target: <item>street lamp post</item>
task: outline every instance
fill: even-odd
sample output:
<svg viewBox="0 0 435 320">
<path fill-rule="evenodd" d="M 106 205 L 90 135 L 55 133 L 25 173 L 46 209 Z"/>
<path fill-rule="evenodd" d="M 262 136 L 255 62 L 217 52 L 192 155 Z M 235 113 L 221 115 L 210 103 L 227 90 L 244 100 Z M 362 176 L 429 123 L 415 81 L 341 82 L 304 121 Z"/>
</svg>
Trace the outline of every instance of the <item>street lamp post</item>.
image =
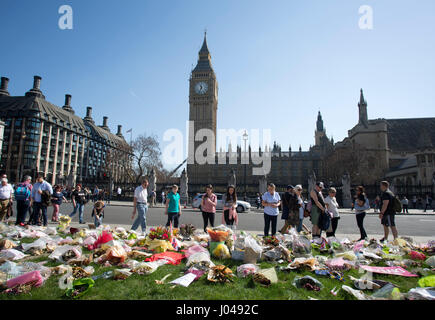
<svg viewBox="0 0 435 320">
<path fill-rule="evenodd" d="M 248 135 L 246 129 L 244 133 L 242 136 L 242 137 L 244 141 L 244 149 L 245 147 L 244 155 L 245 159 L 244 166 L 244 195 L 245 199 L 244 199 L 246 202 L 247 192 L 246 175 L 246 159 L 247 151 L 246 144 L 248 139 Z"/>
</svg>

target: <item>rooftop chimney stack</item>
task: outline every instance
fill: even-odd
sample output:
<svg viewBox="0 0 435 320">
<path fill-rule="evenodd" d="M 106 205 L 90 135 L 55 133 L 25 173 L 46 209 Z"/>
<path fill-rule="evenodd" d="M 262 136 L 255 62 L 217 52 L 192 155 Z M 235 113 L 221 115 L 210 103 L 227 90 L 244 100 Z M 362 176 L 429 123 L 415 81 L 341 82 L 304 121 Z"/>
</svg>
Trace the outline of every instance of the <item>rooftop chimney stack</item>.
<svg viewBox="0 0 435 320">
<path fill-rule="evenodd" d="M 122 138 L 123 138 L 122 131 L 122 125 L 118 125 L 118 130 L 116 135 Z"/>
<path fill-rule="evenodd" d="M 45 99 L 45 97 L 42 93 L 40 89 L 40 86 L 42 78 L 39 76 L 35 75 L 34 78 L 33 88 L 29 90 L 26 94 L 26 97 L 32 96 L 41 97 L 44 99 Z"/>
<path fill-rule="evenodd" d="M 69 94 L 66 94 L 65 97 L 65 105 L 61 108 L 64 110 L 72 113 L 73 115 L 74 113 L 74 111 L 71 106 L 71 97 L 73 97 Z"/>
<path fill-rule="evenodd" d="M 34 77 L 34 81 L 33 88 L 35 90 L 40 90 L 40 86 L 42 78 L 39 76 L 35 75 Z"/>
<path fill-rule="evenodd" d="M 103 118 L 103 127 L 107 127 L 107 124 L 108 118 L 109 117 L 105 116 Z"/>
<path fill-rule="evenodd" d="M 86 112 L 86 118 L 85 116 L 84 120 L 89 122 L 94 123 L 93 119 L 92 118 L 92 107 L 88 106 Z"/>
<path fill-rule="evenodd" d="M 5 95 L 9 96 L 8 88 L 9 78 L 5 77 L 1 77 L 0 91 L 0 95 Z"/>
</svg>

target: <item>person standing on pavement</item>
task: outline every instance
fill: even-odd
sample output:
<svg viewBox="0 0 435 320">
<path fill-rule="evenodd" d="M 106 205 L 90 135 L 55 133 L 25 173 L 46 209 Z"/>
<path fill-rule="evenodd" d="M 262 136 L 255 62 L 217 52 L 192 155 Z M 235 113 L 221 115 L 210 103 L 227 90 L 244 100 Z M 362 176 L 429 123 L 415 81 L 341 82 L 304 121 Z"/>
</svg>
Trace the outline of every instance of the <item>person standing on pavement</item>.
<svg viewBox="0 0 435 320">
<path fill-rule="evenodd" d="M 302 185 L 296 185 L 294 188 L 294 192 L 297 198 L 298 203 L 299 207 L 299 212 L 298 216 L 299 218 L 299 222 L 297 226 L 297 232 L 301 232 L 304 226 L 303 223 L 305 209 L 305 205 L 304 201 L 302 197 L 302 192 L 303 190 Z"/>
<path fill-rule="evenodd" d="M 272 232 L 271 235 L 275 237 L 277 224 L 277 219 L 279 212 L 279 208 L 281 204 L 281 199 L 279 193 L 275 191 L 276 187 L 273 183 L 268 183 L 268 191 L 263 194 L 262 199 L 262 204 L 264 208 L 264 235 L 266 238 L 269 234 L 270 227 Z"/>
<path fill-rule="evenodd" d="M 117 192 L 117 196 L 119 202 L 121 200 L 122 190 L 118 185 Z"/>
<path fill-rule="evenodd" d="M 146 233 L 146 213 L 148 209 L 148 194 L 147 190 L 149 183 L 148 179 L 142 177 L 142 182 L 140 186 L 136 187 L 134 192 L 133 207 L 132 220 L 134 220 L 137 211 L 138 215 L 131 228 L 134 232 L 140 225 L 144 236 Z"/>
<path fill-rule="evenodd" d="M 335 233 L 338 226 L 338 221 L 340 218 L 339 211 L 339 207 L 338 203 L 336 199 L 336 189 L 332 187 L 328 190 L 328 195 L 325 199 L 325 203 L 328 211 L 332 214 L 330 231 L 326 233 L 327 238 L 328 237 L 335 237 Z"/>
<path fill-rule="evenodd" d="M 51 195 L 53 194 L 53 190 L 51 185 L 46 181 L 43 175 L 38 175 L 35 184 L 33 185 L 31 198 L 33 203 L 33 225 L 42 225 L 40 220 L 42 216 L 44 226 L 47 226 L 47 205 L 42 197 L 43 192 L 46 192 Z"/>
<path fill-rule="evenodd" d="M 406 213 L 404 212 L 409 213 L 408 209 L 409 201 L 406 196 L 403 196 L 402 200 L 401 200 L 403 211 L 402 209 L 402 213 L 404 213 L 404 214 Z"/>
<path fill-rule="evenodd" d="M 166 201 L 165 198 L 165 194 L 164 190 L 162 190 L 161 195 L 162 201 L 162 205 L 164 205 Z"/>
<path fill-rule="evenodd" d="M 288 185 L 285 192 L 282 197 L 281 206 L 282 213 L 281 215 L 281 219 L 285 221 L 284 225 L 280 231 L 282 234 L 287 233 L 289 227 L 288 223 L 288 219 L 290 210 L 290 203 L 291 199 L 293 196 L 293 188 L 295 188 L 291 185 Z"/>
<path fill-rule="evenodd" d="M 86 196 L 87 194 L 83 188 L 82 190 L 82 186 L 81 184 L 77 184 L 77 185 L 71 196 L 72 202 L 74 209 L 72 213 L 68 216 L 73 217 L 79 210 L 79 224 L 83 224 L 87 223 L 83 220 L 84 211 L 84 207 L 86 203 Z"/>
<path fill-rule="evenodd" d="M 0 221 L 6 221 L 8 217 L 7 216 L 9 208 L 13 203 L 12 194 L 13 196 L 14 191 L 12 187 L 8 182 L 7 178 L 1 178 L 0 193 Z"/>
<path fill-rule="evenodd" d="M 98 186 L 95 186 L 93 193 L 93 202 L 99 201 L 98 200 L 99 192 L 100 192 L 98 188 Z"/>
<path fill-rule="evenodd" d="M 32 192 L 31 177 L 26 175 L 24 178 L 24 182 L 18 185 L 14 195 L 16 203 L 17 209 L 17 217 L 15 225 L 24 226 L 27 214 L 31 205 L 31 190 Z"/>
<path fill-rule="evenodd" d="M 380 187 L 382 193 L 381 197 L 382 203 L 382 208 L 379 217 L 383 226 L 384 230 L 384 237 L 379 241 L 383 242 L 386 240 L 388 240 L 389 230 L 388 228 L 390 227 L 393 234 L 395 240 L 398 236 L 398 232 L 395 223 L 395 213 L 393 205 L 393 201 L 395 196 L 389 188 L 389 182 L 385 181 L 382 181 Z"/>
<path fill-rule="evenodd" d="M 321 236 L 321 230 L 319 226 L 319 218 L 321 213 L 325 212 L 326 208 L 324 198 L 322 192 L 324 186 L 323 182 L 317 182 L 314 187 L 310 192 L 311 201 L 312 203 L 312 207 L 310 217 L 312 225 L 313 225 L 312 230 L 313 240 L 319 241 Z"/>
<path fill-rule="evenodd" d="M 213 192 L 213 188 L 210 184 L 206 186 L 206 193 L 203 195 L 201 203 L 201 209 L 203 218 L 204 226 L 204 232 L 207 232 L 208 221 L 213 228 L 214 226 L 214 222 L 216 210 L 217 202 L 217 197 Z"/>
<path fill-rule="evenodd" d="M 357 240 L 359 241 L 368 239 L 367 238 L 367 234 L 364 227 L 364 219 L 366 215 L 366 211 L 370 209 L 370 205 L 363 186 L 358 186 L 356 189 L 356 199 L 354 203 L 357 225 L 360 231 L 360 239 Z"/>
<path fill-rule="evenodd" d="M 168 217 L 166 225 L 166 227 L 168 227 L 172 224 L 173 228 L 178 228 L 179 223 L 179 219 L 181 215 L 181 209 L 180 196 L 178 192 L 178 187 L 177 185 L 173 185 L 170 192 L 168 194 L 166 202 L 165 213 Z"/>
<path fill-rule="evenodd" d="M 66 201 L 68 200 L 64 197 L 63 191 L 62 193 L 62 188 L 60 185 L 56 185 L 58 186 L 55 186 L 55 189 L 51 199 L 53 207 L 52 219 L 50 220 L 53 222 L 59 222 L 59 211 L 63 200 Z"/>
<path fill-rule="evenodd" d="M 223 205 L 222 224 L 223 224 L 230 228 L 233 228 L 233 226 L 238 224 L 238 216 L 236 208 L 237 208 L 237 198 L 236 189 L 234 185 L 229 185 L 227 188 L 227 192 L 223 195 L 222 199 Z"/>
<path fill-rule="evenodd" d="M 412 199 L 413 209 L 416 209 L 417 207 L 417 197 L 414 195 Z"/>
</svg>

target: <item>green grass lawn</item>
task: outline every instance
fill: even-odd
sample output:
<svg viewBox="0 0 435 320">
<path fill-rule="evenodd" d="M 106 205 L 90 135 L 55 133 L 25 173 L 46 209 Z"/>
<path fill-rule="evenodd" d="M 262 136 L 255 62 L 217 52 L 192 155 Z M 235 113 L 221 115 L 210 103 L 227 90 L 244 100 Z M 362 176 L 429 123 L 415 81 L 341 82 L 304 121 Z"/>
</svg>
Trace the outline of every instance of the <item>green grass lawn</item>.
<svg viewBox="0 0 435 320">
<path fill-rule="evenodd" d="M 334 279 L 318 276 L 309 271 L 283 272 L 277 272 L 279 282 L 266 287 L 252 281 L 250 276 L 246 278 L 234 277 L 234 283 L 210 283 L 204 274 L 198 281 L 194 281 L 188 288 L 177 286 L 173 288 L 169 282 L 183 275 L 185 267 L 185 263 L 176 266 L 170 265 L 161 266 L 153 273 L 149 275 L 140 275 L 134 274 L 125 280 L 101 279 L 96 280 L 93 288 L 79 299 L 93 300 L 97 299 L 112 300 L 117 299 L 121 300 L 130 299 L 163 299 L 174 300 L 179 299 L 188 300 L 207 299 L 220 300 L 231 299 L 252 300 L 256 299 L 261 300 L 306 300 L 310 297 L 323 300 L 354 300 L 354 297 L 341 290 L 336 297 L 329 293 L 334 287 L 341 288 L 341 285 L 345 284 L 353 288 L 353 283 L 349 279 L 349 275 L 358 278 L 362 276 L 356 269 L 345 272 L 345 282 Z M 6 300 L 37 299 L 67 299 L 64 295 L 64 290 L 59 289 L 58 282 L 60 275 L 53 275 L 39 288 L 33 288 L 29 294 L 15 295 L 0 294 L 0 299 Z M 412 278 L 373 274 L 374 279 L 388 281 L 398 286 L 401 292 L 404 293 L 417 286 L 418 277 Z M 292 282 L 295 276 L 310 275 L 320 281 L 324 287 L 318 292 L 299 289 L 293 286 Z M 231 268 L 235 275 L 237 266 L 244 263 L 231 260 L 214 260 L 215 264 L 223 264 Z M 96 269 L 94 275 L 98 275 L 117 267 L 103 267 L 94 263 L 90 264 Z M 278 265 L 270 262 L 260 262 L 260 268 L 269 268 Z M 171 274 L 162 285 L 155 284 L 155 280 L 159 280 L 169 273 Z M 42 256 L 29 260 L 35 262 L 47 260 L 47 256 Z M 50 260 L 46 265 L 51 267 L 61 264 Z M 83 248 L 83 253 L 89 253 L 87 249 Z"/>
</svg>

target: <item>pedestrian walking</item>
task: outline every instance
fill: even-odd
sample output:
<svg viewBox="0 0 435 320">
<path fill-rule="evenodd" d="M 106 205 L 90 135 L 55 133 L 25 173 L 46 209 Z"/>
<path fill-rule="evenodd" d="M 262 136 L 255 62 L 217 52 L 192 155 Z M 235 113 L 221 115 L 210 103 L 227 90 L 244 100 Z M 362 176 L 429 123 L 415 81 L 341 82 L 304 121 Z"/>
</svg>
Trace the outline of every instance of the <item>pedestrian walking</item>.
<svg viewBox="0 0 435 320">
<path fill-rule="evenodd" d="M 41 226 L 41 216 L 42 218 L 43 226 L 47 226 L 47 208 L 50 204 L 50 199 L 53 192 L 52 186 L 46 181 L 43 175 L 38 175 L 36 182 L 33 186 L 31 194 L 33 205 L 33 213 L 32 217 L 33 219 L 32 224 Z"/>
<path fill-rule="evenodd" d="M 178 186 L 174 184 L 171 189 L 171 192 L 169 192 L 166 201 L 165 213 L 168 217 L 166 225 L 166 227 L 168 227 L 172 224 L 173 227 L 178 228 L 179 223 L 179 219 L 181 215 L 181 210 L 180 195 L 178 192 Z"/>
<path fill-rule="evenodd" d="M 273 183 L 268 183 L 268 191 L 263 194 L 262 199 L 262 204 L 264 208 L 264 236 L 268 236 L 271 227 L 271 235 L 275 237 L 277 224 L 277 219 L 279 212 L 279 208 L 281 204 L 281 199 L 279 193 L 275 191 L 277 189 Z"/>
<path fill-rule="evenodd" d="M 161 195 L 162 201 L 162 205 L 165 205 L 166 200 L 165 199 L 165 194 L 164 190 L 162 190 Z"/>
<path fill-rule="evenodd" d="M 320 214 L 326 211 L 326 207 L 322 191 L 324 187 L 323 182 L 317 182 L 314 187 L 310 192 L 310 194 L 312 205 L 311 211 L 310 218 L 312 225 L 312 230 L 313 240 L 320 241 L 321 234 L 321 230 L 319 226 L 319 220 Z"/>
<path fill-rule="evenodd" d="M 97 229 L 101 224 L 102 226 L 104 215 L 104 210 L 105 206 L 104 202 L 99 200 L 94 203 L 94 205 L 91 216 L 94 217 L 94 224 Z"/>
<path fill-rule="evenodd" d="M 71 199 L 74 208 L 72 213 L 68 216 L 73 217 L 77 212 L 78 210 L 79 214 L 79 224 L 83 224 L 87 223 L 83 220 L 84 212 L 84 208 L 87 201 L 86 198 L 87 193 L 86 193 L 81 184 L 77 184 L 76 188 L 75 189 L 72 193 Z"/>
<path fill-rule="evenodd" d="M 406 214 L 404 213 L 407 212 L 405 213 L 409 213 L 408 209 L 409 201 L 406 196 L 403 196 L 402 201 L 401 199 L 402 206 L 403 210 L 402 208 L 402 213 Z"/>
<path fill-rule="evenodd" d="M 427 210 L 427 208 L 431 209 L 432 207 L 432 199 L 430 195 L 428 194 L 427 193 L 425 200 L 425 205 L 424 212 L 428 211 Z"/>
<path fill-rule="evenodd" d="M 25 176 L 23 182 L 17 186 L 14 195 L 16 203 L 17 209 L 17 216 L 15 225 L 24 226 L 27 214 L 31 205 L 31 189 L 32 191 L 31 176 Z"/>
<path fill-rule="evenodd" d="M 228 185 L 226 193 L 223 195 L 222 199 L 223 207 L 222 224 L 223 224 L 230 228 L 234 229 L 234 228 L 238 223 L 238 214 L 236 209 L 237 207 L 237 196 L 236 189 L 234 185 Z"/>
<path fill-rule="evenodd" d="M 260 208 L 261 204 L 261 197 L 260 193 L 257 193 L 256 201 L 257 209 L 258 210 Z"/>
<path fill-rule="evenodd" d="M 93 193 L 93 202 L 99 201 L 98 200 L 98 198 L 100 191 L 98 187 L 99 186 L 95 186 Z"/>
<path fill-rule="evenodd" d="M 395 223 L 395 216 L 394 203 L 393 203 L 395 196 L 389 188 L 389 181 L 381 181 L 380 188 L 382 192 L 381 198 L 382 202 L 382 208 L 379 217 L 383 226 L 384 230 L 384 237 L 380 241 L 382 242 L 388 240 L 389 230 L 390 227 L 393 234 L 395 240 L 398 236 L 398 232 Z"/>
<path fill-rule="evenodd" d="M 287 185 L 286 192 L 282 195 L 281 208 L 282 213 L 281 215 L 281 219 L 285 221 L 284 225 L 280 231 L 282 234 L 287 233 L 289 226 L 287 220 L 289 215 L 290 207 L 290 201 L 293 195 L 293 188 L 295 188 L 291 185 Z"/>
<path fill-rule="evenodd" d="M 210 184 L 206 186 L 206 193 L 203 195 L 201 203 L 201 209 L 203 218 L 204 226 L 204 232 L 208 232 L 206 231 L 208 224 L 209 221 L 211 225 L 213 228 L 214 226 L 214 221 L 217 203 L 217 198 L 215 194 L 213 192 L 213 188 Z"/>
<path fill-rule="evenodd" d="M 59 222 L 59 215 L 60 207 L 63 201 L 67 201 L 62 191 L 62 187 L 60 185 L 56 185 L 58 186 L 55 186 L 51 201 L 52 202 L 53 210 L 51 222 Z"/>
<path fill-rule="evenodd" d="M 136 187 L 135 192 L 134 190 L 133 209 L 132 220 L 133 220 L 137 211 L 138 215 L 131 228 L 134 232 L 141 224 L 142 231 L 144 236 L 146 233 L 146 213 L 148 209 L 148 194 L 147 190 L 149 183 L 148 179 L 142 177 L 142 182 L 140 186 Z"/>
<path fill-rule="evenodd" d="M 336 189 L 332 187 L 328 190 L 328 195 L 325 199 L 325 204 L 328 211 L 328 212 L 332 213 L 331 223 L 330 230 L 327 231 L 326 234 L 327 237 L 335 237 L 335 233 L 338 226 L 338 221 L 340 218 L 339 211 L 339 207 L 338 203 L 336 199 Z"/>
<path fill-rule="evenodd" d="M 6 221 L 8 218 L 8 212 L 10 208 L 13 204 L 13 200 L 12 196 L 14 192 L 14 191 L 12 187 L 8 182 L 8 178 L 1 178 L 0 193 L 0 221 Z"/>
<path fill-rule="evenodd" d="M 366 211 L 370 209 L 370 205 L 363 186 L 358 186 L 356 189 L 356 199 L 354 203 L 357 225 L 360 231 L 360 239 L 358 239 L 358 241 L 365 240 L 367 240 L 367 234 L 364 227 L 364 219 L 366 215 Z"/>
</svg>

